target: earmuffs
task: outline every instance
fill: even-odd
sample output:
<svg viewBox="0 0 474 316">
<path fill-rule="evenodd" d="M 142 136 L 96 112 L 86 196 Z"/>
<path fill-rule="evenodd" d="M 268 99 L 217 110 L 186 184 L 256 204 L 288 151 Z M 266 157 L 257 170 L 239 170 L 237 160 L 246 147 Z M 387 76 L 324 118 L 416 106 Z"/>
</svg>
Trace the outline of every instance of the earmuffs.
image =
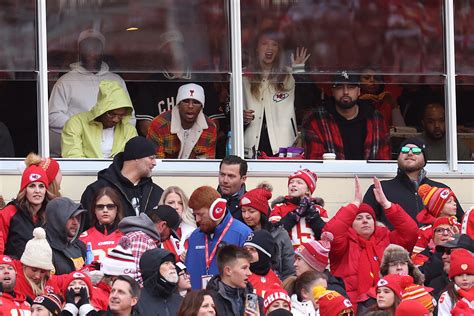
<svg viewBox="0 0 474 316">
<path fill-rule="evenodd" d="M 217 198 L 211 205 L 209 209 L 209 213 L 210 217 L 213 221 L 219 221 L 225 216 L 226 212 L 227 202 L 226 200 L 222 198 Z"/>
</svg>

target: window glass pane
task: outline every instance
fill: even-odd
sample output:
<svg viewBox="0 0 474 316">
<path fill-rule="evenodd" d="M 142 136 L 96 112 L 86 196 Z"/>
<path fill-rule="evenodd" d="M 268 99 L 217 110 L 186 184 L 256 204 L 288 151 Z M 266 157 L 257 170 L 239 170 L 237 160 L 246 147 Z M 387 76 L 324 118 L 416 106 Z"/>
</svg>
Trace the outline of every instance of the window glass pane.
<svg viewBox="0 0 474 316">
<path fill-rule="evenodd" d="M 242 1 L 241 9 L 242 21 L 242 39 L 244 75 L 244 95 L 245 149 L 247 157 L 284 156 L 280 148 L 297 152 L 294 146 L 305 148 L 305 159 L 322 159 L 322 155 L 327 152 L 336 153 L 337 159 L 354 159 L 385 160 L 397 157 L 398 144 L 406 137 L 420 134 L 422 130 L 421 118 L 424 106 L 433 99 L 444 101 L 443 10 L 442 1 L 330 1 L 303 0 L 299 1 Z M 299 154 L 291 152 L 283 158 L 293 158 Z"/>
<path fill-rule="evenodd" d="M 37 137 L 38 126 L 37 121 L 36 76 L 35 72 L 36 66 L 36 49 L 35 42 L 36 35 L 35 0 L 15 1 L 10 1 L 2 1 L 0 5 L 0 35 L 2 42 L 0 49 L 0 96 L 1 100 L 0 109 L 2 116 L 0 124 L 0 157 L 25 157 L 29 152 L 38 150 Z"/>
<path fill-rule="evenodd" d="M 457 113 L 458 156 L 459 160 L 472 160 L 474 149 L 474 108 L 472 105 L 472 99 L 474 96 L 474 29 L 472 23 L 472 18 L 474 18 L 474 1 L 470 0 L 464 1 L 455 1 L 455 15 L 454 19 L 455 27 L 455 52 L 456 64 L 455 66 L 457 75 L 456 80 L 456 109 Z"/>
<path fill-rule="evenodd" d="M 96 104 L 100 81 L 107 80 L 117 81 L 130 97 L 134 110 L 133 117 L 130 122 L 133 126 L 128 135 L 137 134 L 146 136 L 152 120 L 157 116 L 171 110 L 176 104 L 178 88 L 184 84 L 196 83 L 203 87 L 205 98 L 203 112 L 210 120 L 198 115 L 198 124 L 202 127 L 208 126 L 194 145 L 195 129 L 188 138 L 188 131 L 180 137 L 186 137 L 186 145 L 180 153 L 180 141 L 173 136 L 164 146 L 166 151 L 158 153 L 160 158 L 208 158 L 216 156 L 214 152 L 216 135 L 220 136 L 218 146 L 218 157 L 224 155 L 225 139 L 228 128 L 228 109 L 229 63 L 229 34 L 227 1 L 204 0 L 197 1 L 139 0 L 107 1 L 75 3 L 60 1 L 48 1 L 48 46 L 51 96 L 49 104 L 51 151 L 54 155 L 61 155 L 61 133 L 68 119 L 73 115 L 90 110 Z M 68 134 L 72 129 L 68 126 L 63 157 L 106 157 L 114 154 L 123 148 L 112 147 L 109 140 L 87 153 L 76 148 L 75 134 Z M 199 98 L 199 91 L 192 89 L 186 97 Z M 196 118 L 191 112 L 182 115 L 184 121 L 188 115 L 192 123 Z M 115 134 L 107 135 L 104 131 L 104 139 L 111 139 Z M 218 133 L 213 124 L 219 125 Z"/>
</svg>

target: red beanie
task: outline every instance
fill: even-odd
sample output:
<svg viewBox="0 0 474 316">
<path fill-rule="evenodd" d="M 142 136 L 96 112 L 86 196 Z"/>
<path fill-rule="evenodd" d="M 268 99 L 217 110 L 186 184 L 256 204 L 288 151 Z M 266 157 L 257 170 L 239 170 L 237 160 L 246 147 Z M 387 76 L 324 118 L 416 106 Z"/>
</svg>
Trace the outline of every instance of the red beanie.
<svg viewBox="0 0 474 316">
<path fill-rule="evenodd" d="M 43 158 L 41 164 L 40 162 L 40 167 L 44 170 L 45 170 L 48 180 L 48 184 L 51 184 L 55 179 L 60 167 L 58 163 L 55 159 L 48 157 L 47 158 Z"/>
<path fill-rule="evenodd" d="M 312 195 L 316 188 L 317 177 L 316 173 L 313 172 L 308 169 L 302 169 L 293 173 L 289 176 L 288 183 L 289 185 L 290 180 L 294 178 L 301 178 L 307 185 Z"/>
<path fill-rule="evenodd" d="M 255 209 L 266 216 L 269 216 L 269 205 L 268 201 L 272 198 L 272 193 L 268 190 L 264 188 L 257 188 L 250 191 L 246 192 L 243 196 L 240 201 L 240 206 L 246 206 L 251 207 Z"/>
<path fill-rule="evenodd" d="M 429 316 L 430 312 L 423 304 L 416 300 L 403 300 L 398 306 L 396 310 L 395 316 L 404 316 L 408 315 L 415 316 Z"/>
<path fill-rule="evenodd" d="M 456 276 L 466 274 L 474 275 L 474 258 L 469 251 L 461 248 L 457 248 L 451 252 L 450 263 L 449 278 L 452 279 Z"/>
<path fill-rule="evenodd" d="M 369 213 L 373 218 L 375 222 L 376 218 L 376 217 L 374 209 L 368 204 L 364 203 L 362 203 L 362 205 L 361 203 L 357 212 L 356 211 L 356 216 L 361 213 Z"/>
<path fill-rule="evenodd" d="M 15 268 L 14 261 L 11 259 L 12 258 L 6 255 L 1 255 L 0 258 L 0 264 L 3 264 L 11 266 L 15 269 L 16 272 L 16 266 Z"/>
<path fill-rule="evenodd" d="M 92 298 L 93 290 L 93 286 L 89 276 L 84 273 L 77 271 L 73 271 L 65 277 L 63 289 L 64 296 L 70 284 L 73 280 L 79 279 L 85 282 L 87 286 L 89 294 L 89 297 Z"/>
<path fill-rule="evenodd" d="M 320 241 L 312 240 L 299 246 L 295 251 L 295 255 L 301 257 L 310 267 L 319 272 L 323 272 L 328 264 L 328 256 L 330 251 L 331 243 L 334 238 L 333 234 L 329 232 L 323 232 Z"/>
<path fill-rule="evenodd" d="M 391 289 L 397 297 L 401 298 L 403 289 L 402 285 L 402 281 L 404 277 L 404 276 L 397 274 L 388 274 L 381 279 L 377 282 L 376 289 L 380 287 L 387 287 Z"/>
<path fill-rule="evenodd" d="M 434 290 L 431 288 L 425 287 L 416 284 L 412 284 L 404 288 L 402 296 L 402 301 L 407 300 L 415 300 L 419 302 L 426 308 L 430 311 L 433 311 L 435 307 L 435 302 L 433 298 L 428 291 Z"/>
<path fill-rule="evenodd" d="M 25 169 L 22 175 L 20 190 L 20 192 L 24 190 L 30 183 L 36 182 L 40 182 L 43 183 L 47 189 L 49 184 L 48 179 L 46 173 L 41 167 L 35 165 L 31 165 Z"/>
<path fill-rule="evenodd" d="M 435 229 L 441 225 L 445 225 L 454 226 L 459 225 L 455 216 L 450 216 L 452 217 L 440 217 L 436 219 L 432 226 L 432 230 L 433 234 L 435 233 Z"/>
<path fill-rule="evenodd" d="M 275 302 L 281 300 L 287 302 L 289 306 L 291 312 L 291 299 L 288 294 L 286 290 L 282 288 L 275 287 L 265 292 L 264 297 L 263 306 L 264 304 L 264 314 L 266 314 L 269 307 Z"/>
<path fill-rule="evenodd" d="M 418 192 L 419 196 L 421 197 L 423 202 L 426 207 L 426 211 L 430 214 L 436 218 L 438 218 L 444 206 L 450 197 L 455 197 L 453 191 L 448 188 L 444 188 L 432 187 L 428 184 L 424 184 L 419 187 Z"/>
<path fill-rule="evenodd" d="M 329 316 L 338 316 L 341 312 L 346 311 L 350 311 L 354 312 L 353 307 L 349 299 L 347 299 L 336 291 L 327 290 L 320 286 L 315 286 L 312 291 L 315 302 L 319 305 L 319 309 L 320 315 Z"/>
</svg>

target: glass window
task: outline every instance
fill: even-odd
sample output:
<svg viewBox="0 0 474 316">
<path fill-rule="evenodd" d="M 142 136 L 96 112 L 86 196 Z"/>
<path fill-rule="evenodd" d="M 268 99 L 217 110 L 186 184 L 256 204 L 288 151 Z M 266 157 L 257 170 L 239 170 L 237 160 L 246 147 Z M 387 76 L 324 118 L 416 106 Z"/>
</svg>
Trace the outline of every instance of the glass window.
<svg viewBox="0 0 474 316">
<path fill-rule="evenodd" d="M 70 123 L 66 123 L 73 115 L 91 110 L 94 105 L 100 106 L 98 93 L 100 82 L 107 80 L 117 81 L 129 96 L 134 109 L 130 121 L 123 117 L 122 122 L 129 122 L 134 129 L 127 132 L 126 139 L 137 134 L 149 137 L 159 143 L 163 151 L 156 152 L 159 158 L 207 158 L 222 157 L 225 153 L 226 134 L 229 129 L 229 31 L 227 2 L 211 0 L 189 1 L 122 0 L 118 1 L 107 1 L 76 3 L 60 1 L 48 1 L 48 54 L 51 92 L 49 104 L 51 152 L 53 156 L 76 157 L 110 157 L 123 149 L 123 145 L 112 144 L 112 139 L 120 129 L 115 127 L 112 134 L 109 127 L 102 132 L 104 141 L 90 139 L 79 148 L 77 127 L 82 120 L 76 116 Z M 185 100 L 190 98 L 197 102 L 204 103 L 202 116 L 193 102 L 165 115 L 177 104 L 178 87 L 191 83 L 199 84 L 204 89 L 204 97 L 195 89 L 191 87 Z M 179 116 L 181 121 L 178 125 L 180 138 L 170 134 L 171 118 L 174 112 L 174 118 Z M 95 121 L 104 126 L 102 111 L 111 112 L 113 108 L 101 108 L 95 117 Z M 152 126 L 153 119 L 162 114 L 157 122 Z M 201 136 L 195 139 L 198 130 L 203 130 Z"/>
<path fill-rule="evenodd" d="M 0 11 L 0 34 L 2 41 L 0 48 L 0 97 L 2 101 L 0 107 L 2 115 L 0 126 L 0 157 L 25 157 L 29 152 L 38 150 L 38 144 L 37 133 L 38 129 L 37 116 L 36 81 L 36 51 L 35 44 L 36 35 L 35 0 L 19 1 L 9 1 L 2 1 L 2 7 Z"/>
<path fill-rule="evenodd" d="M 305 159 L 322 159 L 324 153 L 336 153 L 336 159 L 367 160 L 388 160 L 396 157 L 399 143 L 405 138 L 411 136 L 422 136 L 422 117 L 425 104 L 439 100 L 444 101 L 444 63 L 443 10 L 442 1 L 355 1 L 349 0 L 331 1 L 304 0 L 300 1 L 241 1 L 244 94 L 245 152 L 247 157 L 260 158 L 300 158 L 303 150 Z"/>
</svg>

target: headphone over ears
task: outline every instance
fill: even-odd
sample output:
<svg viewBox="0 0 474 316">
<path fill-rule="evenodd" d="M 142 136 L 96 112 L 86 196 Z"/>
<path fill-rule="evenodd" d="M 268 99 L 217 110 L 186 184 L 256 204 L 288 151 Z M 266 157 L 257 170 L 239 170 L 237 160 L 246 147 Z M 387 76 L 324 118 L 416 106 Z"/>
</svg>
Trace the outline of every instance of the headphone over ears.
<svg viewBox="0 0 474 316">
<path fill-rule="evenodd" d="M 219 221 L 225 216 L 226 212 L 227 202 L 225 199 L 221 198 L 217 198 L 211 205 L 209 209 L 209 213 L 210 217 L 213 221 Z"/>
</svg>

